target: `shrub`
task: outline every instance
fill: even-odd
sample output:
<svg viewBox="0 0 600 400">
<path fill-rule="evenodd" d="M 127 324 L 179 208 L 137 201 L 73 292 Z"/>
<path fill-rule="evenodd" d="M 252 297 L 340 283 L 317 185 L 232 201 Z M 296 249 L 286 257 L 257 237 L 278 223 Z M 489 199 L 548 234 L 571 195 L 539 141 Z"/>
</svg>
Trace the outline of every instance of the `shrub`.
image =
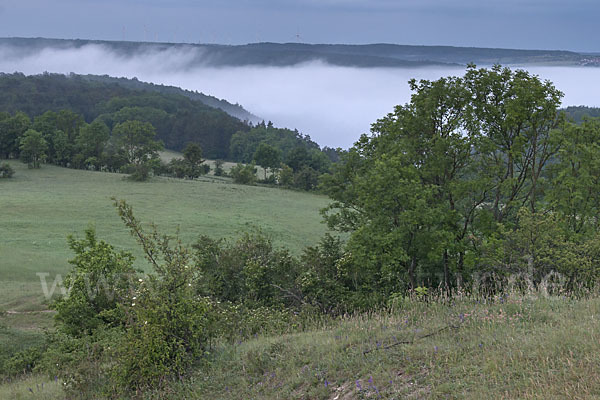
<svg viewBox="0 0 600 400">
<path fill-rule="evenodd" d="M 160 387 L 173 379 L 187 374 L 192 364 L 207 350 L 210 338 L 213 334 L 212 323 L 211 302 L 198 293 L 199 281 L 201 277 L 199 269 L 191 267 L 191 253 L 178 238 L 158 234 L 155 228 L 149 235 L 143 231 L 139 222 L 133 215 L 132 208 L 123 201 L 115 203 L 125 224 L 142 247 L 147 259 L 154 269 L 154 273 L 138 280 L 138 285 L 130 298 L 121 305 L 126 318 L 124 339 L 118 350 L 118 362 L 115 368 L 116 381 L 120 387 L 130 390 L 141 390 L 148 387 Z"/>
<path fill-rule="evenodd" d="M 284 164 L 283 164 L 281 168 L 278 173 L 278 179 L 279 185 L 286 187 L 290 187 L 293 186 L 294 180 L 294 173 L 292 168 Z"/>
<path fill-rule="evenodd" d="M 107 329 L 100 327 L 91 334 L 80 337 L 75 337 L 61 332 L 57 332 L 49 337 L 48 348 L 36 366 L 34 371 L 46 373 L 52 379 L 60 379 L 64 384 L 65 398 L 74 399 L 107 398 L 116 398 L 123 390 L 113 378 L 115 363 L 120 363 L 116 356 L 116 350 L 121 344 L 124 338 L 122 329 L 114 328 Z"/>
<path fill-rule="evenodd" d="M 127 292 L 131 285 L 134 272 L 133 265 L 133 256 L 126 252 L 116 252 L 112 246 L 105 242 L 97 239 L 93 228 L 88 228 L 85 232 L 85 239 L 78 240 L 71 236 L 68 240 L 70 248 L 75 252 L 76 257 L 68 262 L 74 266 L 65 278 L 65 287 L 70 288 L 69 296 L 60 299 L 53 304 L 53 308 L 57 310 L 56 319 L 61 330 L 70 335 L 75 336 L 90 334 L 101 325 L 106 324 L 119 323 L 123 316 L 118 316 L 118 305 L 127 296 Z"/>
<path fill-rule="evenodd" d="M 225 171 L 224 172 L 223 166 L 224 162 L 221 160 L 215 160 L 214 175 L 217 176 L 223 176 Z"/>
<path fill-rule="evenodd" d="M 298 305 L 300 296 L 295 287 L 295 281 L 299 268 L 295 259 L 285 250 L 274 250 L 271 240 L 259 231 L 251 233 L 245 233 L 240 239 L 233 243 L 220 242 L 204 236 L 193 246 L 196 250 L 196 261 L 204 278 L 202 282 L 205 293 L 219 300 L 245 304 L 250 307 L 258 307 L 288 305 Z"/>
<path fill-rule="evenodd" d="M 231 169 L 230 174 L 234 181 L 235 182 L 241 184 L 245 184 L 250 185 L 255 183 L 257 179 L 256 176 L 256 169 L 253 164 L 249 164 L 245 165 L 239 163 Z"/>
<path fill-rule="evenodd" d="M 0 165 L 0 179 L 6 179 L 10 178 L 14 175 L 14 171 L 12 167 L 9 164 L 5 163 Z"/>
<path fill-rule="evenodd" d="M 154 166 L 160 167 L 160 162 L 156 163 L 152 161 L 150 161 L 137 164 L 128 164 L 120 168 L 121 173 L 129 174 L 128 179 L 133 181 L 140 182 L 147 181 L 150 177 L 154 170 Z"/>
<path fill-rule="evenodd" d="M 155 229 L 149 234 L 145 233 L 133 215 L 131 207 L 124 202 L 115 202 L 120 216 L 140 244 L 154 272 L 145 276 L 134 275 L 132 267 L 133 257 L 127 253 L 117 253 L 110 245 L 96 239 L 93 229 L 87 229 L 85 239 L 79 240 L 69 239 L 71 248 L 75 251 L 74 268 L 67 277 L 66 285 L 72 287 L 70 295 L 56 302 L 58 329 L 50 338 L 49 348 L 44 354 L 39 370 L 61 378 L 64 382 L 69 398 L 124 397 L 150 389 L 163 388 L 173 380 L 188 374 L 193 364 L 199 360 L 209 348 L 210 338 L 214 336 L 216 327 L 213 303 L 199 292 L 200 270 L 191 266 L 191 253 L 177 238 L 161 235 Z"/>
</svg>

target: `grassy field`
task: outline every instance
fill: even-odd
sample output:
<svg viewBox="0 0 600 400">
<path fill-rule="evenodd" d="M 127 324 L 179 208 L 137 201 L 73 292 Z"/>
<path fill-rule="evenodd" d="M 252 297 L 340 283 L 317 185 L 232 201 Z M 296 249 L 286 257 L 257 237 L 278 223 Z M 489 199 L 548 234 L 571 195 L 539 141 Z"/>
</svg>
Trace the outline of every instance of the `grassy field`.
<svg viewBox="0 0 600 400">
<path fill-rule="evenodd" d="M 201 233 L 217 238 L 233 238 L 241 232 L 259 227 L 272 238 L 276 246 L 285 246 L 297 254 L 306 246 L 316 244 L 326 230 L 317 211 L 329 202 L 325 197 L 305 193 L 255 186 L 233 185 L 229 179 L 210 176 L 194 181 L 154 177 L 150 182 L 137 183 L 126 180 L 124 175 L 66 169 L 48 165 L 38 170 L 30 170 L 23 163 L 12 161 L 8 163 L 17 171 L 12 179 L 0 181 L 0 312 L 0 361 L 21 350 L 43 341 L 43 330 L 52 327 L 52 314 L 45 311 L 47 305 L 37 273 L 49 273 L 47 286 L 51 287 L 56 274 L 65 274 L 70 268 L 68 261 L 73 255 L 67 244 L 67 235 L 81 235 L 87 226 L 94 225 L 99 237 L 121 249 L 132 251 L 136 255 L 138 268 L 146 267 L 140 250 L 121 222 L 111 200 L 112 196 L 126 200 L 133 206 L 137 217 L 146 222 L 154 222 L 163 233 L 174 233 L 179 226 L 183 240 L 191 244 Z M 0 387 L 0 398 L 61 398 L 62 394 L 54 381 L 42 383 L 39 377 L 32 377 L 19 384 L 11 383 Z"/>
<path fill-rule="evenodd" d="M 272 237 L 276 246 L 285 246 L 298 254 L 306 245 L 315 245 L 326 230 L 318 211 L 329 203 L 326 197 L 310 194 L 264 187 L 235 185 L 225 178 L 207 177 L 194 181 L 165 178 L 153 178 L 150 182 L 138 183 L 125 180 L 123 175 L 67 169 L 48 165 L 38 170 L 28 169 L 23 163 L 9 162 L 17 172 L 12 179 L 0 181 L 0 309 L 16 311 L 38 310 L 43 308 L 40 280 L 36 273 L 49 273 L 49 285 L 56 274 L 64 274 L 69 268 L 67 261 L 73 257 L 66 240 L 69 234 L 81 235 L 89 224 L 95 225 L 99 237 L 121 249 L 134 250 L 140 268 L 145 266 L 138 247 L 121 222 L 110 198 L 126 199 L 133 207 L 137 217 L 146 222 L 154 222 L 163 233 L 174 233 L 179 226 L 183 240 L 192 243 L 201 233 L 214 237 L 234 237 L 241 231 L 260 226 L 263 231 Z"/>
<path fill-rule="evenodd" d="M 259 336 L 246 341 L 219 345 L 212 352 L 208 365 L 196 371 L 188 382 L 177 385 L 166 394 L 146 393 L 143 398 L 199 399 L 440 399 L 600 399 L 600 300 L 596 298 L 581 300 L 527 296 L 507 296 L 486 302 L 460 298 L 449 302 L 425 302 L 413 300 L 392 311 L 379 312 L 332 321 L 304 332 L 295 332 L 274 336 Z M 0 398 L 31 398 L 30 388 L 36 390 L 44 381 L 48 391 L 39 391 L 40 398 L 59 399 L 63 396 L 48 378 L 31 376 L 20 382 L 0 385 Z"/>
</svg>

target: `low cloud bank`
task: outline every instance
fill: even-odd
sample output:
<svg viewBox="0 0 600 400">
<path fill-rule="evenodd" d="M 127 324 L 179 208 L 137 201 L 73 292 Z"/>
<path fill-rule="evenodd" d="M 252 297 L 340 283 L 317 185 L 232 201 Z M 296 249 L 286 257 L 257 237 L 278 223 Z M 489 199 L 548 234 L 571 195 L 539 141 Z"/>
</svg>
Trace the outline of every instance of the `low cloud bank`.
<svg viewBox="0 0 600 400">
<path fill-rule="evenodd" d="M 298 130 L 309 135 L 321 145 L 346 148 L 352 145 L 362 133 L 368 133 L 372 123 L 393 110 L 394 105 L 406 103 L 410 98 L 408 79 L 436 79 L 443 76 L 463 74 L 464 68 L 415 68 L 399 69 L 377 68 L 368 69 L 339 67 L 320 63 L 305 64 L 293 67 L 210 67 L 199 62 L 203 55 L 198 49 L 184 48 L 142 52 L 125 56 L 98 45 L 89 45 L 74 49 L 47 48 L 35 53 L 28 53 L 0 46 L 0 72 L 21 72 L 28 75 L 46 72 L 108 75 L 119 77 L 135 77 L 143 81 L 176 86 L 223 98 L 232 103 L 240 103 L 249 111 L 280 126 Z M 577 105 L 600 106 L 600 68 L 554 67 L 525 67 L 532 72 L 551 81 L 565 94 L 563 106 Z"/>
</svg>

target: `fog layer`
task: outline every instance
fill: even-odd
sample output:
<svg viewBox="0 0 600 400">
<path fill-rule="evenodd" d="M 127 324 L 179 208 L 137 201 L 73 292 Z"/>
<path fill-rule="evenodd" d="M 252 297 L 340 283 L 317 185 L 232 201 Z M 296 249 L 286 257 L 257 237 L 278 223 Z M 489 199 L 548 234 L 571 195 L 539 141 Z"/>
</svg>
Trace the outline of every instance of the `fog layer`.
<svg viewBox="0 0 600 400">
<path fill-rule="evenodd" d="M 176 50 L 136 54 L 132 56 L 120 56 L 101 46 L 90 45 L 77 49 L 45 49 L 34 54 L 28 54 L 8 48 L 0 48 L 0 71 L 10 73 L 38 74 L 42 72 L 92 74 L 126 77 L 198 91 L 240 104 L 249 111 L 281 127 L 296 128 L 322 145 L 347 148 L 353 144 L 361 134 L 369 132 L 370 124 L 393 110 L 394 105 L 407 103 L 411 95 L 407 83 L 409 79 L 436 79 L 442 76 L 463 74 L 463 68 L 373 69 L 347 68 L 317 63 L 306 64 L 294 67 L 250 67 L 220 68 L 208 67 L 192 62 L 198 59 L 197 50 L 186 51 Z M 526 67 L 529 71 L 553 82 L 557 88 L 565 93 L 563 106 L 577 105 L 600 106 L 600 68 L 554 67 Z"/>
</svg>

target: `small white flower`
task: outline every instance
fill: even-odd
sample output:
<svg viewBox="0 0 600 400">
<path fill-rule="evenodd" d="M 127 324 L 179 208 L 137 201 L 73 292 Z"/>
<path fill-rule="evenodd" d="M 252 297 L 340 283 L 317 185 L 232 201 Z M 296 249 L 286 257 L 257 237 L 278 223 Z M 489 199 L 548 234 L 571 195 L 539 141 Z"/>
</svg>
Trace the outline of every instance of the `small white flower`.
<svg viewBox="0 0 600 400">
<path fill-rule="evenodd" d="M 148 323 L 148 321 L 145 321 L 144 324 L 147 325 Z"/>
<path fill-rule="evenodd" d="M 135 296 L 131 299 L 135 300 L 137 298 Z"/>
<path fill-rule="evenodd" d="M 188 283 L 188 286 L 191 287 L 192 286 L 191 283 Z"/>
<path fill-rule="evenodd" d="M 135 306 L 135 303 L 132 303 L 131 306 Z"/>
<path fill-rule="evenodd" d="M 140 277 L 139 282 L 143 282 L 143 281 Z"/>
</svg>

